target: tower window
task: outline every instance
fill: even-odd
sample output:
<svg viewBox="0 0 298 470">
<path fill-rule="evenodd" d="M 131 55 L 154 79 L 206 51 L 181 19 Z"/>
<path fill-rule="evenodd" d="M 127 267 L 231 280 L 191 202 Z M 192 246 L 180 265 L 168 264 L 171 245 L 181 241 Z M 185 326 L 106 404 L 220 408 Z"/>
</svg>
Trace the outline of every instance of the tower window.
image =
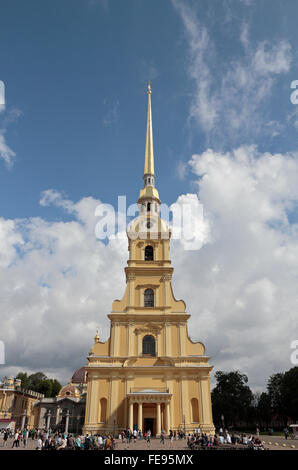
<svg viewBox="0 0 298 470">
<path fill-rule="evenodd" d="M 149 245 L 145 247 L 145 261 L 153 261 L 154 257 L 153 247 Z"/>
<path fill-rule="evenodd" d="M 151 203 L 147 203 L 147 212 L 150 212 L 151 208 Z"/>
<path fill-rule="evenodd" d="M 154 293 L 152 289 L 146 289 L 144 293 L 144 306 L 147 307 L 154 307 Z"/>
<path fill-rule="evenodd" d="M 156 354 L 155 339 L 154 337 L 150 335 L 146 335 L 145 337 L 144 335 L 142 346 L 142 353 L 145 354 L 153 356 L 157 355 Z"/>
</svg>

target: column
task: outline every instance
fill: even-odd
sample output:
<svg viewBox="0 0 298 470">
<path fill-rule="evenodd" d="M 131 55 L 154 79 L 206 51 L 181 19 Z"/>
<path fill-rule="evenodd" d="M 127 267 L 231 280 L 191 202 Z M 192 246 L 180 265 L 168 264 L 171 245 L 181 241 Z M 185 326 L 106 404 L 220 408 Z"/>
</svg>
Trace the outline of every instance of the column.
<svg viewBox="0 0 298 470">
<path fill-rule="evenodd" d="M 160 331 L 157 331 L 156 334 L 156 353 L 157 357 L 159 357 L 163 354 L 162 353 L 160 345 L 161 342 L 160 337 Z"/>
<path fill-rule="evenodd" d="M 129 421 L 128 426 L 131 431 L 133 430 L 133 404 L 134 406 L 133 402 L 130 402 L 129 405 Z"/>
<path fill-rule="evenodd" d="M 199 401 L 200 407 L 199 411 L 200 419 L 200 423 L 204 425 L 207 425 L 212 424 L 212 415 L 211 398 L 210 389 L 209 376 L 207 375 L 205 376 L 201 376 L 200 379 L 200 403 Z"/>
<path fill-rule="evenodd" d="M 142 332 L 138 331 L 137 340 L 137 345 L 138 349 L 137 351 L 137 355 L 140 356 L 142 355 L 142 340 L 141 333 Z"/>
<path fill-rule="evenodd" d="M 98 404 L 99 400 L 98 393 L 98 383 L 97 376 L 92 376 L 94 377 L 90 377 L 91 383 L 90 391 L 89 396 L 89 420 L 88 424 L 95 423 L 97 423 L 98 419 Z"/>
<path fill-rule="evenodd" d="M 161 405 L 158 401 L 157 406 L 157 420 L 156 431 L 156 435 L 159 437 L 161 433 Z"/>
<path fill-rule="evenodd" d="M 46 427 L 47 431 L 48 431 L 50 427 L 51 411 L 52 410 L 48 410 L 47 415 Z"/>
<path fill-rule="evenodd" d="M 136 276 L 132 273 L 131 272 L 127 274 L 128 290 L 128 307 L 130 308 L 134 306 L 135 304 L 134 294 L 135 294 L 134 283 Z"/>
<path fill-rule="evenodd" d="M 172 351 L 171 344 L 171 323 L 167 322 L 165 324 L 165 356 L 171 356 L 171 349 Z"/>
<path fill-rule="evenodd" d="M 66 412 L 65 430 L 66 435 L 68 433 L 69 425 L 69 420 L 70 414 L 68 409 Z"/>
<path fill-rule="evenodd" d="M 114 422 L 117 422 L 117 413 L 118 397 L 119 377 L 113 376 L 110 379 L 110 393 L 109 408 L 108 421 L 111 426 Z"/>
<path fill-rule="evenodd" d="M 188 380 L 187 376 L 182 376 L 181 378 L 180 389 L 181 409 L 181 417 L 184 424 L 184 418 L 185 420 L 186 425 L 189 425 L 190 421 L 190 405 L 188 389 Z"/>
<path fill-rule="evenodd" d="M 134 339 L 133 332 L 133 323 L 131 322 L 129 322 L 127 326 L 127 356 L 130 357 L 134 355 L 133 352 L 133 343 Z"/>
<path fill-rule="evenodd" d="M 170 428 L 170 404 L 168 401 L 165 406 L 166 407 L 165 412 L 166 410 L 166 432 L 168 435 Z"/>
<path fill-rule="evenodd" d="M 143 431 L 143 427 L 142 412 L 142 402 L 141 402 L 139 403 L 138 404 L 138 430 L 139 428 L 142 432 Z"/>
<path fill-rule="evenodd" d="M 181 322 L 180 322 L 178 327 L 179 337 L 179 347 L 180 355 L 182 356 L 186 356 L 186 350 L 185 346 L 186 346 L 187 335 L 186 328 L 186 324 Z"/>
<path fill-rule="evenodd" d="M 168 274 L 164 275 L 164 297 L 165 305 L 168 306 L 169 306 L 170 302 L 170 280 L 171 278 Z"/>
<path fill-rule="evenodd" d="M 120 336 L 120 324 L 117 322 L 113 322 L 112 334 L 113 348 L 113 356 L 116 356 L 116 358 L 119 354 Z"/>
<path fill-rule="evenodd" d="M 56 412 L 56 427 L 59 423 L 60 411 L 60 407 L 58 404 Z"/>
<path fill-rule="evenodd" d="M 26 414 L 26 410 L 24 410 L 22 414 L 21 427 L 21 429 L 24 429 L 25 425 Z"/>
</svg>

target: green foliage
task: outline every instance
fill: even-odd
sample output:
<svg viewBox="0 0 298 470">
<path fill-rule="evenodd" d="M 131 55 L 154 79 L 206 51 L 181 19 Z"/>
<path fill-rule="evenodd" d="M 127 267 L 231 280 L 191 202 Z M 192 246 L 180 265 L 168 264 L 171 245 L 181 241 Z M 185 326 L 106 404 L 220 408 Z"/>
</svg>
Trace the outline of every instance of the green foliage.
<svg viewBox="0 0 298 470">
<path fill-rule="evenodd" d="M 247 384 L 248 380 L 246 374 L 242 374 L 238 371 L 228 372 L 217 371 L 215 375 L 217 383 L 212 392 L 212 398 L 214 421 L 217 423 L 221 423 L 221 415 L 224 415 L 224 419 L 225 425 L 233 425 L 236 420 L 247 420 L 250 411 L 252 407 L 253 399 L 253 393 Z"/>
<path fill-rule="evenodd" d="M 281 393 L 284 407 L 284 411 L 287 416 L 291 418 L 294 422 L 298 422 L 298 367 L 294 367 L 288 371 L 284 374 L 282 383 L 281 388 Z"/>
<path fill-rule="evenodd" d="M 256 414 L 258 423 L 265 423 L 267 427 L 269 425 L 271 421 L 272 410 L 271 405 L 271 401 L 270 397 L 267 393 L 263 392 L 264 393 L 261 393 L 258 400 L 256 404 Z"/>
<path fill-rule="evenodd" d="M 49 379 L 43 372 L 39 372 L 32 374 L 28 376 L 27 373 L 19 372 L 16 378 L 20 379 L 22 388 L 32 390 L 45 395 L 45 397 L 55 397 L 59 392 L 61 388 L 61 384 L 55 379 Z"/>
<path fill-rule="evenodd" d="M 284 406 L 282 392 L 282 385 L 284 378 L 284 373 L 277 373 L 272 375 L 271 375 L 268 381 L 267 388 L 268 395 L 270 398 L 271 405 L 273 412 L 278 413 L 276 414 L 283 415 L 284 413 Z"/>
<path fill-rule="evenodd" d="M 298 367 L 294 367 L 284 373 L 277 373 L 270 376 L 267 385 L 267 392 L 257 393 L 253 395 L 248 385 L 248 379 L 246 375 L 239 372 L 240 371 L 226 372 L 218 371 L 215 376 L 217 382 L 215 387 L 212 392 L 212 397 L 213 415 L 214 421 L 217 426 L 222 425 L 221 415 L 224 415 L 224 422 L 225 426 L 230 426 L 240 421 L 244 421 L 248 424 L 271 426 L 273 416 L 277 415 L 282 422 L 286 425 L 289 419 L 293 422 L 298 422 Z"/>
</svg>

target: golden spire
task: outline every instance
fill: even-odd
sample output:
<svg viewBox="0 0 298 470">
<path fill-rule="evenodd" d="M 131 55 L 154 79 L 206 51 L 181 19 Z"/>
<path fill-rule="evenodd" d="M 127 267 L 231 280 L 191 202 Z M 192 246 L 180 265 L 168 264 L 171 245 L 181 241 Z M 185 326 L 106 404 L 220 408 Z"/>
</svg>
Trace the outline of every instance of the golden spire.
<svg viewBox="0 0 298 470">
<path fill-rule="evenodd" d="M 98 343 L 100 339 L 99 336 L 98 331 L 98 327 L 96 330 L 96 334 L 94 338 L 94 343 Z"/>
<path fill-rule="evenodd" d="M 152 121 L 151 100 L 151 85 L 149 81 L 148 86 L 148 90 L 147 92 L 148 96 L 148 100 L 147 123 L 146 143 L 145 154 L 145 160 L 144 175 L 148 174 L 150 175 L 154 175 L 154 164 L 153 141 Z"/>
</svg>

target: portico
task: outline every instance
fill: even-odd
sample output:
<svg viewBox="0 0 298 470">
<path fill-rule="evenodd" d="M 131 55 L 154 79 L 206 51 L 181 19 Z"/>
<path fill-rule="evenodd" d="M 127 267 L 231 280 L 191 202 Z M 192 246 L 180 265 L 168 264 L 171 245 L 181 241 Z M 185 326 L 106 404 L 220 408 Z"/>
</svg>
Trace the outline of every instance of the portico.
<svg viewBox="0 0 298 470">
<path fill-rule="evenodd" d="M 128 427 L 132 430 L 137 425 L 138 430 L 146 431 L 151 430 L 152 435 L 160 435 L 161 430 L 165 430 L 167 434 L 171 428 L 170 415 L 170 407 L 171 395 L 167 389 L 165 391 L 146 389 L 140 390 L 140 391 L 132 389 L 132 391 L 127 394 L 127 398 L 129 410 L 128 414 L 129 418 Z"/>
</svg>

